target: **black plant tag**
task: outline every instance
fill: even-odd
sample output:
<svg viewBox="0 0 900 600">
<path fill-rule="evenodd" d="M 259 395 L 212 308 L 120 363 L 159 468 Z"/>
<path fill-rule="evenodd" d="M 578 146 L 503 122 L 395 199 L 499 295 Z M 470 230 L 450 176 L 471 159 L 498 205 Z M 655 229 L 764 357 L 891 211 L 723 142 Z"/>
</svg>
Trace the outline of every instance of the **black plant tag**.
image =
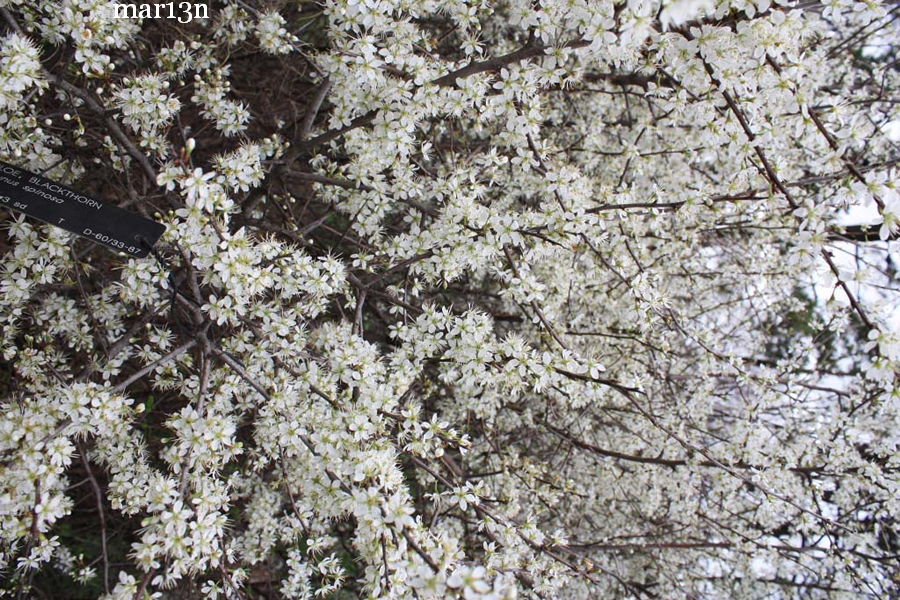
<svg viewBox="0 0 900 600">
<path fill-rule="evenodd" d="M 165 230 L 166 226 L 115 206 L 105 204 L 58 183 L 0 161 L 0 205 L 18 211 L 52 225 L 59 227 L 119 252 L 141 258 L 146 256 Z"/>
</svg>

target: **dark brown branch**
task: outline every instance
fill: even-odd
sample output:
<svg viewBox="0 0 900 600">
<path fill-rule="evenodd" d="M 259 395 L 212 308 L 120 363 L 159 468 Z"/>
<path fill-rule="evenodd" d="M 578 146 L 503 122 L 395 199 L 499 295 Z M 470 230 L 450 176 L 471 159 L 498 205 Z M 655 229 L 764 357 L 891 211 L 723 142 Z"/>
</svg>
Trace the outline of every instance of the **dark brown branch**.
<svg viewBox="0 0 900 600">
<path fill-rule="evenodd" d="M 879 235 L 880 224 L 872 225 L 850 225 L 842 227 L 835 231 L 829 234 L 829 239 L 833 241 L 877 242 L 883 241 Z M 897 241 L 900 237 L 897 232 L 891 231 L 886 241 Z"/>
</svg>

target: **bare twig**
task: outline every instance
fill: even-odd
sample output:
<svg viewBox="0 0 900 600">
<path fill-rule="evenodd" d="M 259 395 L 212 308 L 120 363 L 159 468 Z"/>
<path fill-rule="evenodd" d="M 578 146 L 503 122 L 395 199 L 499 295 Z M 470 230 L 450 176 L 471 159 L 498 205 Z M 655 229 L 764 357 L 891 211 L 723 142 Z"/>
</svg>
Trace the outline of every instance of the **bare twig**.
<svg viewBox="0 0 900 600">
<path fill-rule="evenodd" d="M 109 584 L 109 559 L 107 549 L 107 527 L 103 502 L 103 495 L 100 487 L 92 471 L 86 451 L 82 444 L 78 444 L 78 451 L 81 457 L 88 478 L 93 489 L 96 500 L 96 504 L 99 516 L 101 532 L 101 548 L 103 567 L 103 574 L 104 590 L 108 595 L 110 591 Z"/>
</svg>

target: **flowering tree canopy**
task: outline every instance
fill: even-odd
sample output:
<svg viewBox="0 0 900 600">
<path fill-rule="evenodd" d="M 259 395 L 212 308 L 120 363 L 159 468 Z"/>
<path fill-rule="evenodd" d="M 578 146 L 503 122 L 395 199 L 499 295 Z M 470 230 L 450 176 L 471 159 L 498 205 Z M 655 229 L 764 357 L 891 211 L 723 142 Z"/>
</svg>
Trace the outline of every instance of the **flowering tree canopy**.
<svg viewBox="0 0 900 600">
<path fill-rule="evenodd" d="M 166 233 L 147 258 L 131 258 L 14 212 L 0 211 L 0 597 L 298 599 L 883 598 L 900 593 L 900 421 L 897 247 L 900 207 L 895 168 L 898 157 L 900 7 L 874 0 L 354 0 L 210 2 L 207 19 L 117 19 L 108 0 L 0 0 L 0 159 L 167 225 Z"/>
</svg>

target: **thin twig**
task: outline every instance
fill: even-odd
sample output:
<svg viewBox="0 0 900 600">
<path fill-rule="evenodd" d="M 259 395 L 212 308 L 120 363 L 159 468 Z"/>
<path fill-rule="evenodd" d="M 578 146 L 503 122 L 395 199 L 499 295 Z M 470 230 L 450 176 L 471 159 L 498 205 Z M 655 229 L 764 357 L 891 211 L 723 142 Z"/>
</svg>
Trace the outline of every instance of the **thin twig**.
<svg viewBox="0 0 900 600">
<path fill-rule="evenodd" d="M 113 392 L 122 392 L 130 385 L 145 375 L 159 366 L 179 356 L 194 346 L 198 343 L 198 339 L 192 339 L 181 346 L 175 349 L 164 356 L 143 368 L 124 381 L 120 383 L 113 388 Z"/>
<path fill-rule="evenodd" d="M 109 581 L 109 561 L 107 549 L 107 528 L 104 508 L 103 507 L 103 497 L 101 489 L 93 473 L 83 445 L 79 443 L 78 448 L 86 473 L 94 492 L 97 507 L 99 515 L 101 532 L 101 548 L 103 567 L 103 574 L 104 590 L 106 594 L 110 594 Z"/>
</svg>

